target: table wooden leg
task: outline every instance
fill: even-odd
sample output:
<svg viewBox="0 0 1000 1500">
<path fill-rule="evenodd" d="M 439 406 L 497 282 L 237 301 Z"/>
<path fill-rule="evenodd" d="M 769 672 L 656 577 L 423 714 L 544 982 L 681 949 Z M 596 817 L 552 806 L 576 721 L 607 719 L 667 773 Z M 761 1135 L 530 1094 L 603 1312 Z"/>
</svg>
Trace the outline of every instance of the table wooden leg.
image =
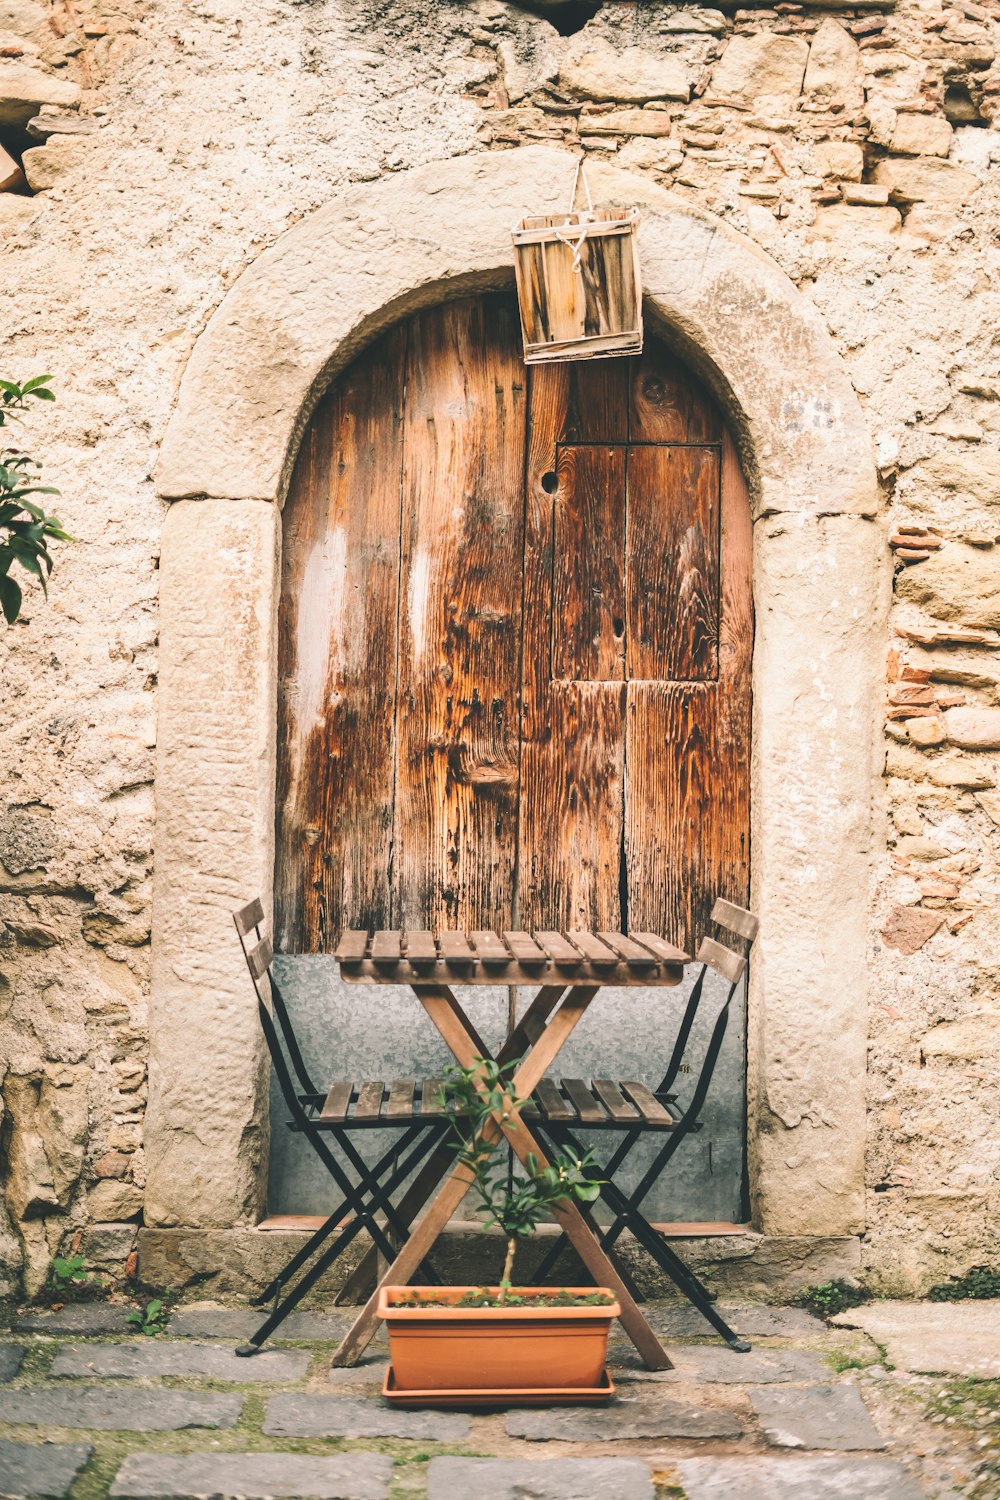
<svg viewBox="0 0 1000 1500">
<path fill-rule="evenodd" d="M 560 984 L 540 987 L 522 1018 L 499 1050 L 496 1060 L 501 1066 L 520 1057 L 525 1048 L 537 1040 L 547 1020 L 566 991 L 567 986 Z M 457 1150 L 447 1145 L 437 1145 L 402 1196 L 397 1209 L 397 1216 L 403 1224 L 410 1225 L 454 1162 Z M 346 1304 L 361 1296 L 367 1297 L 379 1280 L 376 1270 L 376 1250 L 372 1247 L 366 1251 L 335 1299 L 337 1304 Z M 481 1041 L 470 1026 L 468 1030 L 480 1050 L 478 1055 L 485 1056 Z"/>
<path fill-rule="evenodd" d="M 460 1163 L 453 1171 L 425 1215 L 376 1288 L 334 1354 L 333 1367 L 356 1364 L 377 1329 L 376 1307 L 380 1285 L 407 1284 L 462 1202 L 474 1181 L 471 1171 Z M 417 995 L 461 1065 L 468 1068 L 484 1055 L 482 1043 L 464 1017 L 456 999 L 447 986 L 413 986 Z M 523 1086 L 531 1092 L 585 1011 L 598 987 L 574 988 L 517 1073 Z M 486 1122 L 481 1136 L 485 1143 L 501 1139 L 501 1126 L 494 1120 Z"/>
<path fill-rule="evenodd" d="M 554 1215 L 598 1285 L 605 1284 L 613 1288 L 621 1306 L 620 1320 L 649 1369 L 670 1369 L 672 1364 L 640 1310 L 635 1299 L 574 1203 L 568 1203 L 565 1208 L 555 1208 Z M 563 1003 L 512 1079 L 512 1086 L 518 1097 L 529 1097 L 596 995 L 597 987 L 571 987 Z M 461 1021 L 461 1010 L 453 994 L 445 986 L 421 987 L 417 995 L 462 1067 L 473 1067 L 479 1055 Z M 544 1167 L 547 1163 L 546 1155 L 517 1111 L 503 1121 L 503 1132 L 521 1162 L 527 1166 L 530 1154 Z"/>
</svg>

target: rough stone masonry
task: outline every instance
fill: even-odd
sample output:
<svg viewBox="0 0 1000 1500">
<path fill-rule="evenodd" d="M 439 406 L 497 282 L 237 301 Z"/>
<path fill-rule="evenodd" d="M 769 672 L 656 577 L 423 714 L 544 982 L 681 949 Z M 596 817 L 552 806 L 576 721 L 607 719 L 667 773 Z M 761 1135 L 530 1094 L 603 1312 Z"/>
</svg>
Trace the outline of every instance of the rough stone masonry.
<svg viewBox="0 0 1000 1500">
<path fill-rule="evenodd" d="M 128 1266 L 142 1219 L 157 650 L 157 556 L 165 508 L 150 475 L 191 347 L 230 285 L 283 231 L 345 187 L 442 159 L 543 141 L 642 173 L 752 239 L 794 282 L 827 325 L 867 414 L 884 500 L 894 593 L 886 655 L 884 776 L 870 787 L 881 834 L 871 872 L 868 1200 L 862 1264 L 875 1287 L 912 1292 L 997 1255 L 1000 1217 L 1000 693 L 1000 357 L 997 350 L 998 0 L 866 0 L 853 6 L 789 3 L 751 10 L 651 3 L 524 6 L 499 0 L 158 0 L 0 0 L 0 232 L 4 376 L 53 372 L 59 402 L 36 433 L 75 545 L 62 547 L 49 603 L 32 593 L 21 621 L 0 638 L 0 1060 L 4 1178 L 0 1263 L 7 1290 L 37 1290 L 57 1249 L 81 1242 L 91 1265 Z"/>
</svg>

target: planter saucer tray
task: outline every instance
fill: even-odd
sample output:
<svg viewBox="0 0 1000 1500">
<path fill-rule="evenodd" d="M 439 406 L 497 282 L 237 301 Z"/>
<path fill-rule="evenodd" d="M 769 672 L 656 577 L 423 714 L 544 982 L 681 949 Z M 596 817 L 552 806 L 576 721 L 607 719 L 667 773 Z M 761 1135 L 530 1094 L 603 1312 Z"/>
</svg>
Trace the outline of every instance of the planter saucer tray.
<svg viewBox="0 0 1000 1500">
<path fill-rule="evenodd" d="M 403 1408 L 446 1407 L 463 1408 L 490 1408 L 606 1405 L 615 1395 L 616 1389 L 606 1368 L 596 1387 L 528 1388 L 505 1390 L 470 1389 L 450 1390 L 401 1390 L 396 1386 L 393 1369 L 388 1365 L 381 1394 L 391 1405 Z"/>
</svg>

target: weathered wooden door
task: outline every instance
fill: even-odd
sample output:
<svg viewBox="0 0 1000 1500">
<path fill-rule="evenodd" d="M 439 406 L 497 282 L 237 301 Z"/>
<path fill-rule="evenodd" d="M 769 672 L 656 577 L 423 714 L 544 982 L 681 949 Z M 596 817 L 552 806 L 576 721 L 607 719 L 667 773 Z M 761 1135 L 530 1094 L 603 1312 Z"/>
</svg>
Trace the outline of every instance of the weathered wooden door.
<svg viewBox="0 0 1000 1500">
<path fill-rule="evenodd" d="M 285 511 L 281 628 L 276 909 L 279 948 L 286 952 L 329 952 L 343 926 L 589 926 L 656 931 L 683 944 L 697 943 L 715 895 L 746 901 L 751 620 L 749 515 L 738 460 L 716 405 L 655 341 L 643 357 L 524 369 L 513 300 L 497 296 L 454 303 L 418 314 L 373 345 L 325 396 L 305 437 Z"/>
<path fill-rule="evenodd" d="M 286 955 L 330 953 L 342 927 L 587 927 L 655 931 L 691 950 L 703 933 L 716 894 L 745 903 L 748 887 L 751 608 L 749 510 L 738 459 L 717 405 L 665 348 L 652 339 L 642 358 L 524 368 L 514 298 L 495 294 L 422 311 L 377 340 L 333 385 L 308 425 L 286 505 L 280 626 L 278 799 L 275 904 L 277 948 Z M 742 1047 L 731 1078 L 733 1131 L 742 1132 Z"/>
</svg>

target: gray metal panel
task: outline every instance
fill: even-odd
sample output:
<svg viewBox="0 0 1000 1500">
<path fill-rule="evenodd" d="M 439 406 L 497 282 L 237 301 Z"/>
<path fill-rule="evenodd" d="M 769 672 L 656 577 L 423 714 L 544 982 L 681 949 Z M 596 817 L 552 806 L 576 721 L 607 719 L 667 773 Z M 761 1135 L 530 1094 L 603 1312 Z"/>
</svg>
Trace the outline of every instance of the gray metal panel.
<svg viewBox="0 0 1000 1500">
<path fill-rule="evenodd" d="M 273 969 L 292 1016 L 307 1064 L 322 1088 L 335 1077 L 355 1079 L 437 1076 L 452 1058 L 408 987 L 347 985 L 339 981 L 335 961 L 327 955 L 277 956 Z M 644 1205 L 647 1217 L 658 1221 L 740 1220 L 744 1145 L 745 1002 L 739 994 L 733 1001 L 726 1038 L 704 1114 L 705 1128 L 685 1141 Z M 638 1078 L 655 1088 L 663 1074 L 681 1012 L 697 970 L 689 970 L 690 977 L 676 989 L 612 989 L 602 991 L 560 1054 L 554 1072 L 558 1076 Z M 269 1210 L 274 1213 L 327 1213 L 335 1200 L 332 1185 L 308 1145 L 283 1127 L 287 1111 L 272 1084 L 272 1136 L 269 1181 Z M 455 989 L 488 1047 L 498 1048 L 507 1032 L 508 994 L 506 987 Z M 690 1071 L 680 1073 L 675 1087 L 682 1107 L 690 1093 L 711 1027 L 728 986 L 710 972 L 688 1050 Z M 618 1180 L 623 1187 L 634 1184 L 666 1137 L 659 1133 L 639 1142 Z M 367 1160 L 391 1145 L 392 1132 L 359 1132 L 353 1139 Z M 610 1132 L 581 1132 L 581 1138 L 606 1157 L 619 1137 Z M 518 1012 L 523 1014 L 533 991 L 519 990 Z M 471 1217 L 471 1199 L 462 1214 Z"/>
</svg>

